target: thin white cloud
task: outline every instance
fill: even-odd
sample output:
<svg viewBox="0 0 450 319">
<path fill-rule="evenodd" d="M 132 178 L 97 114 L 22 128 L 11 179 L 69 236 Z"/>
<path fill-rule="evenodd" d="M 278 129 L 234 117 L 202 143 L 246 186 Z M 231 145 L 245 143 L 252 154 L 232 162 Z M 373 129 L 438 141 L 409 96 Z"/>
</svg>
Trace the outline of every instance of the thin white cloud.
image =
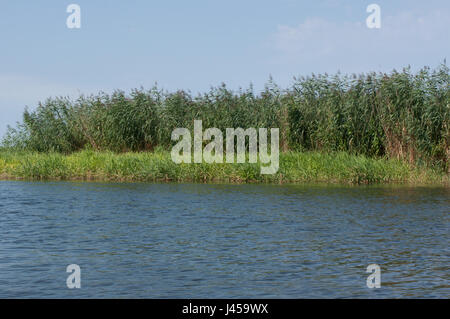
<svg viewBox="0 0 450 319">
<path fill-rule="evenodd" d="M 389 67 L 401 63 L 404 67 L 411 61 L 429 63 L 437 63 L 447 57 L 450 50 L 450 42 L 448 38 L 450 15 L 450 11 L 436 11 L 420 14 L 409 12 L 402 12 L 396 15 L 384 16 L 382 10 L 382 22 L 381 29 L 368 29 L 364 20 L 350 23 L 339 23 L 319 18 L 309 18 L 297 26 L 280 25 L 272 38 L 272 47 L 276 50 L 279 64 L 287 63 L 295 65 L 315 65 L 317 71 L 334 67 L 353 70 L 382 65 Z"/>
</svg>

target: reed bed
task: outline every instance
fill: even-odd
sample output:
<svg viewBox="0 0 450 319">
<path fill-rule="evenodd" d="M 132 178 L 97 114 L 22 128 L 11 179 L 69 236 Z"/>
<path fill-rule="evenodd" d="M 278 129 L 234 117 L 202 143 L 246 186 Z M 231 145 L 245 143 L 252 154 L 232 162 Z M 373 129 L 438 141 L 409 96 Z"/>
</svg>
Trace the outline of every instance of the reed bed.
<svg viewBox="0 0 450 319">
<path fill-rule="evenodd" d="M 218 165 L 201 168 L 194 165 L 189 168 L 175 167 L 163 153 L 133 155 L 127 154 L 114 156 L 108 152 L 119 153 L 166 150 L 175 144 L 170 140 L 173 129 L 180 127 L 193 129 L 194 120 L 203 120 L 203 128 L 216 127 L 223 131 L 227 128 L 280 128 L 280 148 L 284 153 L 284 168 L 301 163 L 308 165 L 306 158 L 315 158 L 316 163 L 322 163 L 321 157 L 336 164 L 335 156 L 349 156 L 348 160 L 355 166 L 344 170 L 348 174 L 337 179 L 359 179 L 357 172 L 362 171 L 362 180 L 394 180 L 398 177 L 381 174 L 377 168 L 372 178 L 364 165 L 377 165 L 387 159 L 403 161 L 412 167 L 429 167 L 447 174 L 450 168 L 450 80 L 449 69 L 445 63 L 434 69 L 426 67 L 415 73 L 408 68 L 388 73 L 370 73 L 355 75 L 315 75 L 295 79 L 291 87 L 282 90 L 271 79 L 262 92 L 257 95 L 252 88 L 235 92 L 222 85 L 196 97 L 185 91 L 166 92 L 155 87 L 149 90 L 137 89 L 128 94 L 122 91 L 80 97 L 75 100 L 63 97 L 48 99 L 32 110 L 26 109 L 21 123 L 9 128 L 2 142 L 4 148 L 13 152 L 25 151 L 27 162 L 19 165 L 23 169 L 21 176 L 34 176 L 33 169 L 37 169 L 32 159 L 42 159 L 49 166 L 54 161 L 69 166 L 60 170 L 63 178 L 66 171 L 73 177 L 72 161 L 88 154 L 83 152 L 73 157 L 61 157 L 58 153 L 66 155 L 88 149 L 101 153 L 89 157 L 89 161 L 108 161 L 102 167 L 102 174 L 109 174 L 108 166 L 120 176 L 130 176 L 131 172 L 121 170 L 116 165 L 130 161 L 130 167 L 136 166 L 136 178 L 165 178 L 164 171 L 172 179 L 177 179 L 173 173 L 178 172 L 193 179 L 228 169 Z M 261 179 L 250 166 L 238 166 L 232 172 L 248 169 L 249 178 Z M 314 175 L 311 167 L 303 178 L 299 175 L 303 168 L 298 167 L 298 178 L 311 179 L 323 179 Z M 138 166 L 145 162 L 159 165 L 157 169 Z M 281 170 L 278 176 L 271 179 L 281 179 L 286 173 Z M 314 152 L 303 156 L 297 152 Z M 332 170 L 323 165 L 325 171 Z M 95 166 L 91 167 L 95 176 Z"/>
</svg>

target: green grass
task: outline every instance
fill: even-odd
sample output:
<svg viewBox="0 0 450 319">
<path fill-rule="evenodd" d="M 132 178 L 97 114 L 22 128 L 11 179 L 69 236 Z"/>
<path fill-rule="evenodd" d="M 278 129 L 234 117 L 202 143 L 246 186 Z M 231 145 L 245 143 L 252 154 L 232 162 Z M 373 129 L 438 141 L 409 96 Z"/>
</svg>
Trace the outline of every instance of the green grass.
<svg viewBox="0 0 450 319">
<path fill-rule="evenodd" d="M 160 150 L 154 152 L 126 153 L 99 152 L 86 150 L 66 155 L 55 153 L 14 152 L 0 149 L 0 175 L 2 179 L 51 180 L 85 180 L 108 181 L 137 181 L 141 182 L 154 181 L 195 182 L 258 183 L 300 183 L 317 182 L 345 184 L 405 183 L 410 184 L 439 184 L 448 185 L 449 177 L 439 170 L 423 167 L 416 167 L 406 162 L 392 159 L 375 158 L 353 155 L 343 152 L 324 153 L 320 152 L 287 152 L 280 154 L 280 169 L 276 175 L 260 175 L 260 163 L 252 164 L 175 164 L 171 159 L 169 152 Z"/>
</svg>

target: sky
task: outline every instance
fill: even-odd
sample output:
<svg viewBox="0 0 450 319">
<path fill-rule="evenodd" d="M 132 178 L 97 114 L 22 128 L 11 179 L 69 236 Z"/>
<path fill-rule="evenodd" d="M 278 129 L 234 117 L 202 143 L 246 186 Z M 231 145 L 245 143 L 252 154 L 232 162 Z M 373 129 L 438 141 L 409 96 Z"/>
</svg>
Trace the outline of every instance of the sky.
<svg viewBox="0 0 450 319">
<path fill-rule="evenodd" d="M 47 98 L 57 96 L 75 97 L 102 91 L 111 92 L 115 89 L 150 88 L 156 83 L 161 88 L 171 91 L 183 89 L 196 94 L 225 82 L 231 89 L 248 88 L 251 82 L 256 90 L 261 90 L 270 77 L 283 88 L 292 83 L 294 76 L 305 76 L 314 73 L 353 73 L 399 69 L 410 65 L 414 71 L 424 66 L 436 67 L 450 56 L 450 1 L 446 0 L 270 0 L 191 0 L 126 0 L 39 0 L 0 0 L 0 138 L 6 131 L 7 125 L 12 125 L 21 120 L 23 111 L 26 106 L 32 109 Z M 81 29 L 69 29 L 65 22 L 70 15 L 66 10 L 70 4 L 78 4 L 81 9 Z M 379 5 L 381 12 L 381 28 L 368 28 L 365 21 L 371 13 L 365 11 L 371 3 Z"/>
</svg>

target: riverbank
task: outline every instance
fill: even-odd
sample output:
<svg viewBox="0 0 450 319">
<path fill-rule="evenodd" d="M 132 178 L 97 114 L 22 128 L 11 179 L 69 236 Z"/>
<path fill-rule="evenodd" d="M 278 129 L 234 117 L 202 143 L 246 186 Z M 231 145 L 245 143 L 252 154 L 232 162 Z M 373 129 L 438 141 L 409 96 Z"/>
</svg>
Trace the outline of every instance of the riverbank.
<svg viewBox="0 0 450 319">
<path fill-rule="evenodd" d="M 280 168 L 277 174 L 271 175 L 260 175 L 260 163 L 228 164 L 176 164 L 172 160 L 169 152 L 165 151 L 117 154 L 109 152 L 82 151 L 68 155 L 64 155 L 57 153 L 40 153 L 0 151 L 0 179 L 7 180 L 15 179 L 36 180 L 69 180 L 143 182 L 161 181 L 174 182 L 202 182 L 253 183 L 306 183 L 310 182 L 344 184 L 400 183 L 417 185 L 434 184 L 449 185 L 449 176 L 436 170 L 422 167 L 415 167 L 403 161 L 352 155 L 342 152 L 331 153 L 311 152 L 288 152 L 280 154 Z"/>
<path fill-rule="evenodd" d="M 187 91 L 167 92 L 156 87 L 149 90 L 141 88 L 128 93 L 118 90 L 111 94 L 101 92 L 95 95 L 70 98 L 50 98 L 29 109 L 25 109 L 22 122 L 9 128 L 0 144 L 8 149 L 33 151 L 45 153 L 56 152 L 68 154 L 86 149 L 119 153 L 152 151 L 158 148 L 169 149 L 173 147 L 172 133 L 178 128 L 186 128 L 193 133 L 195 120 L 202 121 L 204 128 L 216 128 L 224 132 L 229 128 L 278 128 L 280 135 L 280 151 L 308 151 L 332 154 L 337 151 L 363 155 L 369 158 L 381 158 L 401 159 L 410 163 L 426 163 L 430 166 L 439 167 L 446 173 L 450 167 L 450 89 L 450 70 L 445 63 L 432 70 L 428 66 L 415 73 L 408 68 L 388 73 L 363 73 L 358 75 L 324 74 L 298 78 L 287 88 L 278 87 L 273 81 L 269 81 L 263 91 L 257 92 L 251 87 L 246 90 L 233 91 L 224 85 L 194 96 Z M 352 170 L 353 162 L 365 161 L 359 158 L 345 160 L 350 162 L 342 178 L 359 180 L 359 169 L 356 173 Z M 314 170 L 306 172 L 306 178 L 330 179 L 328 175 L 317 177 Z M 201 175 L 205 168 L 182 169 L 188 176 L 192 176 L 192 170 Z M 214 177 L 223 167 L 208 167 L 207 172 L 213 171 Z M 381 175 L 375 174 L 375 180 L 385 180 L 384 171 Z M 363 173 L 363 179 L 372 180 L 371 169 L 367 178 Z M 299 178 L 295 173 L 292 179 L 303 178 L 302 172 Z M 241 177 L 240 168 L 236 176 Z M 178 171 L 173 177 L 179 177 Z M 337 178 L 333 173 L 331 179 Z"/>
</svg>

